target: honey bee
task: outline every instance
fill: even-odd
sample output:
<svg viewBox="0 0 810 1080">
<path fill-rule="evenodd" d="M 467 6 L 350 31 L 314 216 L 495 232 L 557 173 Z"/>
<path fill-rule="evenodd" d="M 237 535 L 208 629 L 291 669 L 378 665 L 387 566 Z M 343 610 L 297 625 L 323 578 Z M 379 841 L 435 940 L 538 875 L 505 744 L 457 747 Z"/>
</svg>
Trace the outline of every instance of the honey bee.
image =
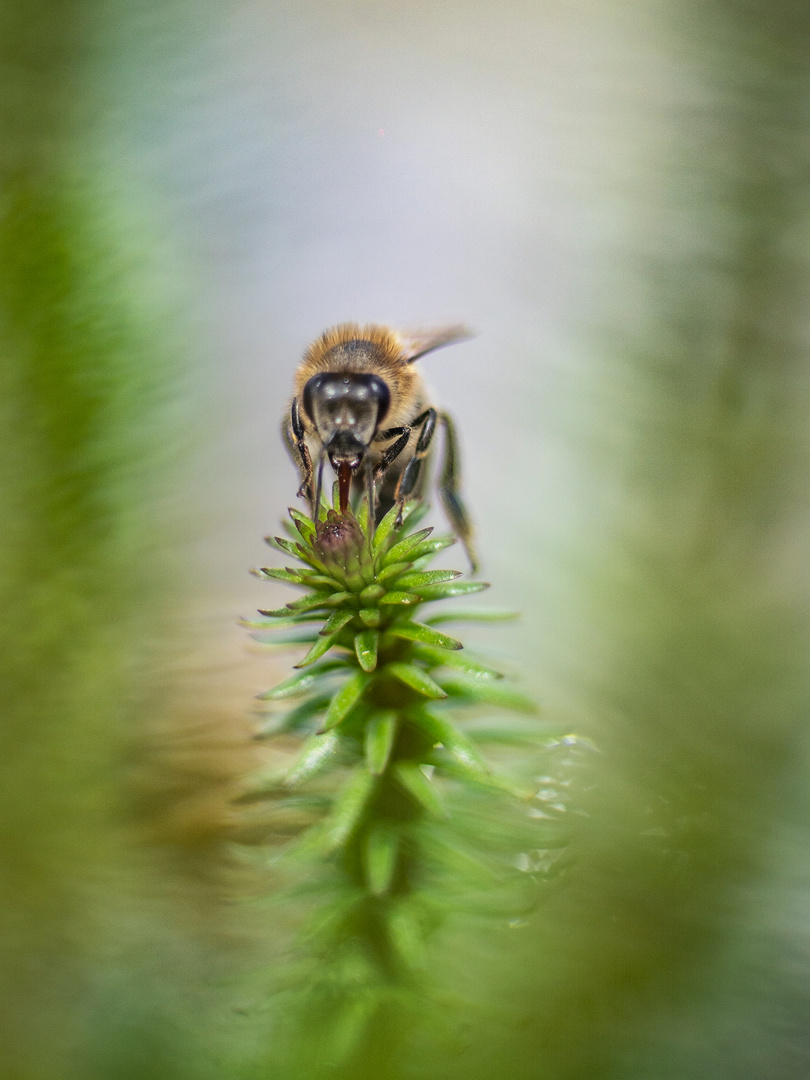
<svg viewBox="0 0 810 1080">
<path fill-rule="evenodd" d="M 353 487 L 368 494 L 371 519 L 378 521 L 396 503 L 400 524 L 405 500 L 422 495 L 425 483 L 425 464 L 438 423 L 444 427 L 444 454 L 437 490 L 452 526 L 464 546 L 473 570 L 476 566 L 469 519 L 459 492 L 459 457 L 453 421 L 429 403 L 421 377 L 413 362 L 435 349 L 469 338 L 469 331 L 456 325 L 425 334 L 400 334 L 384 326 L 345 323 L 328 330 L 308 347 L 294 378 L 294 397 L 282 426 L 289 453 L 302 474 L 299 495 L 309 500 L 314 518 L 320 505 L 324 466 L 327 457 L 337 477 L 340 511 L 345 514 Z"/>
</svg>

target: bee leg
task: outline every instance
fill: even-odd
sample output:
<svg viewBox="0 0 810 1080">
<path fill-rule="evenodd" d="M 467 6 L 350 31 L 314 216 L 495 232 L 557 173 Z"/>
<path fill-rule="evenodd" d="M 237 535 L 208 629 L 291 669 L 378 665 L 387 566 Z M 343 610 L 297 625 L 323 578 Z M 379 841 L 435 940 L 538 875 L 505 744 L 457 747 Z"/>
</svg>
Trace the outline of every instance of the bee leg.
<svg viewBox="0 0 810 1080">
<path fill-rule="evenodd" d="M 413 456 L 406 465 L 399 479 L 395 494 L 395 500 L 398 505 L 397 526 L 401 525 L 404 503 L 408 497 L 418 491 L 419 480 L 424 460 L 427 455 L 435 430 L 437 418 L 436 409 L 429 408 L 414 420 L 414 427 L 421 427 Z"/>
<path fill-rule="evenodd" d="M 325 453 L 322 451 L 319 457 L 318 464 L 316 493 L 314 502 L 312 504 L 312 518 L 316 525 L 320 518 L 323 475 L 325 460 Z"/>
<path fill-rule="evenodd" d="M 376 521 L 376 492 L 375 487 L 374 472 L 369 458 L 367 456 L 365 466 L 365 473 L 366 489 L 368 509 L 368 533 L 369 549 L 372 550 L 372 543 Z"/>
<path fill-rule="evenodd" d="M 396 441 L 391 444 L 382 456 L 374 471 L 375 480 L 379 479 L 402 452 L 410 439 L 413 427 L 407 426 L 389 429 L 377 436 L 377 440 L 383 440 L 396 437 Z"/>
<path fill-rule="evenodd" d="M 445 430 L 444 460 L 438 488 L 440 499 L 453 529 L 463 544 L 473 573 L 477 571 L 477 561 L 473 544 L 471 523 L 459 491 L 460 479 L 458 444 L 454 425 L 452 420 L 447 413 L 441 413 L 440 418 Z"/>
<path fill-rule="evenodd" d="M 305 434 L 297 398 L 293 398 L 289 420 L 283 424 L 283 433 L 290 455 L 298 466 L 302 477 L 302 481 L 297 495 L 312 500 L 312 489 L 313 467 L 310 453 L 305 440 Z"/>
<path fill-rule="evenodd" d="M 375 465 L 368 465 L 368 476 L 367 483 L 370 496 L 370 506 L 373 502 L 373 519 L 375 525 L 379 523 L 393 504 L 393 490 L 397 478 L 391 474 L 390 465 L 401 453 L 410 437 L 411 426 L 390 428 L 377 433 L 374 438 L 374 449 L 378 450 L 378 445 L 393 439 L 397 440 L 384 450 L 380 450 L 381 456 Z"/>
</svg>

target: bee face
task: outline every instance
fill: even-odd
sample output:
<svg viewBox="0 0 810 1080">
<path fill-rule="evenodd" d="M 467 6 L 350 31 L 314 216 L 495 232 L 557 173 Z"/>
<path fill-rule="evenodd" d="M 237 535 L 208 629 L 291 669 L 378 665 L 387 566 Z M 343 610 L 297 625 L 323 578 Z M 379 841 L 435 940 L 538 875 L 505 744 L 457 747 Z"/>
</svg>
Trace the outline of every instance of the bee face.
<svg viewBox="0 0 810 1080">
<path fill-rule="evenodd" d="M 354 471 L 362 462 L 365 454 L 390 407 L 391 394 L 386 383 L 375 374 L 354 371 L 342 372 L 325 371 L 310 378 L 303 387 L 302 402 L 304 412 L 318 434 L 333 467 L 338 471 L 340 464 L 346 464 Z"/>
<path fill-rule="evenodd" d="M 446 414 L 440 414 L 428 403 L 420 376 L 412 362 L 426 353 L 469 336 L 463 328 L 451 327 L 426 335 L 401 335 L 383 326 L 342 324 L 326 332 L 308 348 L 295 376 L 294 395 L 283 430 L 290 453 L 301 471 L 302 481 L 299 494 L 310 500 L 315 518 L 319 507 L 324 463 L 327 458 L 337 474 L 341 513 L 347 510 L 353 479 L 364 482 L 372 513 L 377 519 L 395 502 L 401 507 L 407 498 L 418 495 L 425 480 L 421 464 L 427 455 L 439 418 L 446 429 L 446 458 L 440 494 L 472 561 L 469 526 L 456 489 L 456 452 L 452 424 Z M 377 502 L 377 486 L 382 490 Z"/>
</svg>

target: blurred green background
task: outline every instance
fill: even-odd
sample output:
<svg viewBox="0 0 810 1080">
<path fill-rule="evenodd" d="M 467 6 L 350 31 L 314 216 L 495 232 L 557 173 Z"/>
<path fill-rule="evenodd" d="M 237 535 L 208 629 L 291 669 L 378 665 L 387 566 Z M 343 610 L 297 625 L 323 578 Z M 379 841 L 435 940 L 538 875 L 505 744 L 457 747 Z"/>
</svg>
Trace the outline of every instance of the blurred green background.
<svg viewBox="0 0 810 1080">
<path fill-rule="evenodd" d="M 6 1080 L 303 1076 L 283 1049 L 290 999 L 282 992 L 291 914 L 270 901 L 274 883 L 248 866 L 239 843 L 249 831 L 229 800 L 262 755 L 250 742 L 252 699 L 281 669 L 249 651 L 235 618 L 273 601 L 246 573 L 296 488 L 277 430 L 298 355 L 326 325 L 346 319 L 415 326 L 465 320 L 480 336 L 424 363 L 438 400 L 452 407 L 464 439 L 467 491 L 493 601 L 525 613 L 499 640 L 545 708 L 537 755 L 550 728 L 582 737 L 575 752 L 562 743 L 544 767 L 565 784 L 566 872 L 542 884 L 536 911 L 457 915 L 435 941 L 428 971 L 442 1008 L 395 1049 L 389 1073 L 405 1077 L 803 1078 L 810 1067 L 810 745 L 808 741 L 808 404 L 810 8 L 800 0 L 563 0 L 553 3 L 238 2 L 226 5 L 147 0 L 5 0 L 0 7 L 0 595 L 0 1075 Z M 540 881 L 541 849 L 515 863 Z"/>
</svg>

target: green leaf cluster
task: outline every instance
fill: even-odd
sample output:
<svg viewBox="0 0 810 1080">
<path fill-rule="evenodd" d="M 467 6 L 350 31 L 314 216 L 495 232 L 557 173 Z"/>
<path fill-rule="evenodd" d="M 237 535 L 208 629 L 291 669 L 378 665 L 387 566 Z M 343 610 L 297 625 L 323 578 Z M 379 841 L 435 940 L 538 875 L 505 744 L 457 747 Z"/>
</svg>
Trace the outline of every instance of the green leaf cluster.
<svg viewBox="0 0 810 1080">
<path fill-rule="evenodd" d="M 286 537 L 267 537 L 271 546 L 295 559 L 295 565 L 257 570 L 256 575 L 302 588 L 302 596 L 246 624 L 262 644 L 306 648 L 290 677 L 260 695 L 270 714 L 261 735 L 296 734 L 303 738 L 297 760 L 283 772 L 252 778 L 241 802 L 273 800 L 278 808 L 311 792 L 313 815 L 291 849 L 308 861 L 310 884 L 321 875 L 344 899 L 329 912 L 316 912 L 317 939 L 331 982 L 342 965 L 364 968 L 364 986 L 401 986 L 411 982 L 424 963 L 426 940 L 440 920 L 425 899 L 425 884 L 435 860 L 437 829 L 453 834 L 447 798 L 460 785 L 501 801 L 525 796 L 495 775 L 454 713 L 480 706 L 534 714 L 537 707 L 492 664 L 470 653 L 439 626 L 451 622 L 511 619 L 513 613 L 484 609 L 433 610 L 434 603 L 483 591 L 487 583 L 462 579 L 460 572 L 427 568 L 436 556 L 455 542 L 452 536 L 434 537 L 430 528 L 417 528 L 427 508 L 417 503 L 407 505 L 399 526 L 396 506 L 373 528 L 364 501 L 355 513 L 324 508 L 317 522 L 292 509 Z"/>
</svg>

